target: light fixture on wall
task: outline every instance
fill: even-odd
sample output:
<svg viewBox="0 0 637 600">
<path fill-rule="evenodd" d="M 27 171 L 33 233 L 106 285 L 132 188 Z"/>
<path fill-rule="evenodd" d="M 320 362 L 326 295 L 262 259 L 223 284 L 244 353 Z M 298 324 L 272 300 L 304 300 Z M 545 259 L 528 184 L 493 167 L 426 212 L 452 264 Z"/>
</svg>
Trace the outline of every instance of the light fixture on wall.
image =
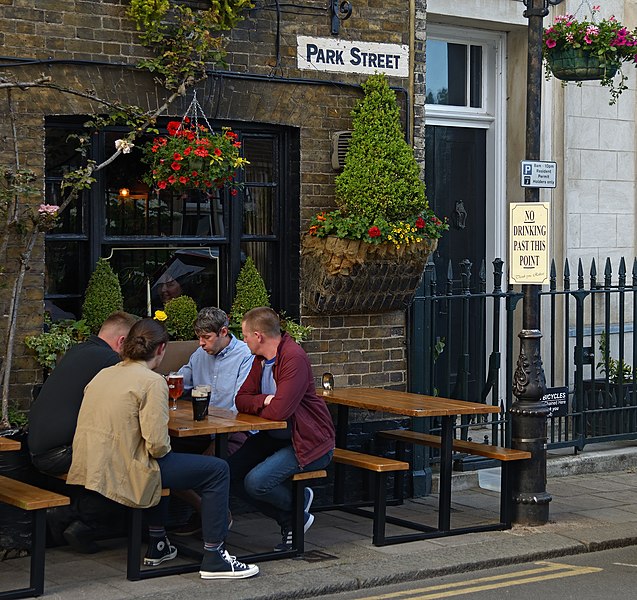
<svg viewBox="0 0 637 600">
<path fill-rule="evenodd" d="M 130 191 L 128 188 L 122 187 L 124 188 L 120 188 L 118 193 L 120 198 L 125 198 L 129 197 L 130 193 Z"/>
<path fill-rule="evenodd" d="M 331 33 L 335 35 L 339 35 L 340 26 L 340 22 L 349 19 L 352 13 L 352 4 L 346 0 L 338 1 L 340 0 L 331 0 L 330 4 L 331 8 Z"/>
</svg>

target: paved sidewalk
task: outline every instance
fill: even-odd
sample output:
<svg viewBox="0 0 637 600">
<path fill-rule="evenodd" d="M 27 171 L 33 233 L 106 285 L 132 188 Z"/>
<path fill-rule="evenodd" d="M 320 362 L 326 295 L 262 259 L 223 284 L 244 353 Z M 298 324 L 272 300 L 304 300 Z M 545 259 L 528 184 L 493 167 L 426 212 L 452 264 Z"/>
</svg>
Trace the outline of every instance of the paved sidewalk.
<svg viewBox="0 0 637 600">
<path fill-rule="evenodd" d="M 113 600 L 117 599 L 194 600 L 224 597 L 234 600 L 304 598 L 325 596 L 331 593 L 457 572 L 472 571 L 499 565 L 561 556 L 637 544 L 637 445 L 625 444 L 612 450 L 583 452 L 579 457 L 560 457 L 558 452 L 549 459 L 547 491 L 552 494 L 549 524 L 538 527 L 516 526 L 510 531 L 471 534 L 376 548 L 371 543 L 371 520 L 339 512 L 316 513 L 316 522 L 307 534 L 307 552 L 304 558 L 261 563 L 261 574 L 253 579 L 233 581 L 204 581 L 194 574 L 131 582 L 125 579 L 125 540 L 101 542 L 106 550 L 94 555 L 78 555 L 66 547 L 47 550 L 45 597 L 69 600 Z M 453 495 L 452 524 L 496 520 L 498 508 L 498 493 L 478 486 L 478 476 L 467 476 Z M 228 541 L 231 550 L 241 554 L 244 547 L 267 549 L 279 540 L 276 524 L 254 514 L 238 516 Z M 0 562 L 0 590 L 16 586 L 18 576 L 26 583 L 29 561 L 25 558 Z M 437 496 L 406 502 L 404 506 L 390 508 L 391 514 L 424 514 L 435 523 Z"/>
</svg>

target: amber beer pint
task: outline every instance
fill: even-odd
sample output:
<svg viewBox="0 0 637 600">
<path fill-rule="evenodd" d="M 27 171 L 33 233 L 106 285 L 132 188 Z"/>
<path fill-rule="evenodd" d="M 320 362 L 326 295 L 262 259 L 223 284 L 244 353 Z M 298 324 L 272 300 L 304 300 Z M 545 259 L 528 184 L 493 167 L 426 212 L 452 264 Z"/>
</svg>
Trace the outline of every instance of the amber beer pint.
<svg viewBox="0 0 637 600">
<path fill-rule="evenodd" d="M 171 372 L 167 377 L 167 381 L 169 390 L 169 394 L 171 401 L 170 410 L 177 410 L 177 399 L 182 396 L 184 386 L 183 379 L 183 375 L 179 373 L 175 372 Z"/>
</svg>

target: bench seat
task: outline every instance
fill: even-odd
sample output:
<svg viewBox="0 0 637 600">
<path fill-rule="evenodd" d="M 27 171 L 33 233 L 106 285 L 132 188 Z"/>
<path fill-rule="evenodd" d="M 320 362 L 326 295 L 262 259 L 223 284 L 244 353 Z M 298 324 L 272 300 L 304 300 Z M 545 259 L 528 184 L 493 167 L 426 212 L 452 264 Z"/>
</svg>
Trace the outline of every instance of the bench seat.
<svg viewBox="0 0 637 600">
<path fill-rule="evenodd" d="M 452 450 L 457 452 L 470 454 L 501 461 L 502 465 L 501 474 L 500 507 L 500 523 L 503 528 L 511 528 L 512 520 L 512 483 L 511 466 L 515 461 L 531 459 L 531 452 L 458 439 L 453 438 Z M 397 442 L 397 456 L 404 456 L 404 444 L 416 444 L 438 448 L 442 445 L 441 436 L 407 430 L 385 430 L 377 432 L 379 437 Z M 397 490 L 402 482 L 397 482 Z"/>
<path fill-rule="evenodd" d="M 454 439 L 452 447 L 454 451 L 476 455 L 501 461 L 509 461 L 522 460 L 531 458 L 531 453 L 526 451 L 490 445 L 476 442 Z M 376 434 L 386 439 L 408 443 L 425 445 L 440 448 L 441 446 L 441 437 L 436 435 L 427 434 L 408 430 L 387 430 L 381 431 Z"/>
<path fill-rule="evenodd" d="M 30 576 L 30 583 L 29 587 L 0 592 L 0 599 L 10 599 L 23 598 L 42 595 L 44 591 L 44 582 L 46 535 L 46 509 L 70 504 L 70 499 L 63 495 L 39 488 L 23 482 L 0 475 L 0 502 L 13 506 L 31 513 L 32 525 Z"/>
</svg>

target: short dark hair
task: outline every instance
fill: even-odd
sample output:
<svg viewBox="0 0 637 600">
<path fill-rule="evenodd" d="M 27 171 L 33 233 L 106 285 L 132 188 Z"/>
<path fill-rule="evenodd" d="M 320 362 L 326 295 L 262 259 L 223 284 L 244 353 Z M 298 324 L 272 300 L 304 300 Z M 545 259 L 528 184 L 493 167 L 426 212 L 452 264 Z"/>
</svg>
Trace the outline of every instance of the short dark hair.
<svg viewBox="0 0 637 600">
<path fill-rule="evenodd" d="M 134 324 L 124 342 L 122 350 L 122 357 L 126 359 L 137 360 L 149 360 L 154 356 L 157 349 L 162 343 L 167 343 L 169 339 L 168 333 L 164 325 L 157 321 L 151 318 L 143 318 Z"/>
<path fill-rule="evenodd" d="M 212 333 L 219 334 L 219 333 L 223 327 L 228 327 L 229 321 L 227 314 L 221 309 L 214 307 L 204 307 L 199 312 L 194 324 L 194 331 L 197 336 L 204 334 Z"/>
<path fill-rule="evenodd" d="M 279 316 L 272 308 L 266 307 L 258 307 L 250 310 L 244 314 L 242 321 L 251 331 L 258 331 L 268 337 L 273 338 L 281 335 L 281 324 Z"/>
</svg>

